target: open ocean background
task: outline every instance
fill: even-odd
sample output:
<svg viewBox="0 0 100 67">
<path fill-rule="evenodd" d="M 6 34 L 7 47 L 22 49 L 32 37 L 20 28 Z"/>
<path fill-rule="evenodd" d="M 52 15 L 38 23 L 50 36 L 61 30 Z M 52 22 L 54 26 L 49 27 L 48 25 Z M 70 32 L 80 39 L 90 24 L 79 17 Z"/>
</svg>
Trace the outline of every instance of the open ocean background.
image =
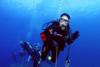
<svg viewBox="0 0 100 67">
<path fill-rule="evenodd" d="M 52 20 L 58 19 L 61 13 L 66 12 L 71 15 L 71 21 L 70 23 L 72 31 L 79 30 L 80 32 L 80 37 L 71 45 L 71 49 L 70 54 L 71 63 L 70 67 L 100 67 L 100 0 L 0 0 L 0 67 L 31 67 L 32 63 L 32 62 L 26 64 L 26 61 L 27 57 L 23 58 L 20 58 L 18 55 L 19 50 L 20 52 L 20 44 L 19 46 L 20 41 L 28 41 L 32 44 L 34 44 L 34 42 L 38 42 L 40 43 L 40 47 L 42 47 L 42 42 L 40 38 L 40 33 L 43 31 L 42 28 L 41 28 L 43 24 L 48 22 Z M 57 67 L 65 67 L 65 59 L 67 55 L 67 47 L 66 47 L 63 52 L 61 52 L 58 58 Z M 47 61 L 43 62 L 41 62 L 41 66 L 39 67 L 54 67 L 55 65 Z M 12 55 L 14 52 L 16 56 L 12 56 Z"/>
</svg>

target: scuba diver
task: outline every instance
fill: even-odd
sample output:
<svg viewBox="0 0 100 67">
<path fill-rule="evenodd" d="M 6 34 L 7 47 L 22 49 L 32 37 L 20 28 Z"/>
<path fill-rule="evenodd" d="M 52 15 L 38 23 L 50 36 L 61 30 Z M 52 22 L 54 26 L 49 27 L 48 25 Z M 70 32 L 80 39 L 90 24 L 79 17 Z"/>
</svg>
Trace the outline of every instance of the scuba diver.
<svg viewBox="0 0 100 67">
<path fill-rule="evenodd" d="M 44 32 L 40 33 L 42 41 L 43 41 L 43 45 L 42 50 L 41 57 L 43 61 L 47 59 L 46 58 L 49 52 L 51 51 L 51 56 L 50 61 L 54 63 L 55 63 L 60 52 L 61 51 L 63 51 L 66 43 L 69 45 L 73 43 L 78 37 L 79 36 L 79 32 L 77 31 L 76 31 L 73 33 L 71 32 L 69 22 L 70 24 L 70 17 L 67 13 L 63 13 L 63 15 L 62 13 L 59 20 L 56 20 L 49 22 L 43 26 L 43 31 Z"/>
<path fill-rule="evenodd" d="M 30 42 L 23 42 L 20 44 L 23 50 L 27 52 L 29 56 L 28 61 L 29 63 L 30 59 L 33 60 L 34 64 L 33 62 L 33 67 L 39 67 L 39 66 L 41 59 L 41 55 L 40 50 L 37 42 L 36 44 L 35 42 L 34 47 L 31 47 L 33 46 L 28 43 Z"/>
</svg>

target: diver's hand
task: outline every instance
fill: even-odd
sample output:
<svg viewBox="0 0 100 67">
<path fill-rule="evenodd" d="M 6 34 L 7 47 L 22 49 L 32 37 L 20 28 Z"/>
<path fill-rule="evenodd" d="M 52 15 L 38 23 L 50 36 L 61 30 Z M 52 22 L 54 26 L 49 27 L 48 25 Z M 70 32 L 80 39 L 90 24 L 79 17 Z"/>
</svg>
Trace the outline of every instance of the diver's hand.
<svg viewBox="0 0 100 67">
<path fill-rule="evenodd" d="M 73 43 L 79 36 L 79 31 L 74 31 L 76 32 L 72 33 L 71 38 L 67 39 L 67 44 L 69 44 L 69 45 Z"/>
<path fill-rule="evenodd" d="M 72 35 L 71 39 L 74 40 L 76 40 L 79 36 L 79 31 L 75 31 Z"/>
</svg>

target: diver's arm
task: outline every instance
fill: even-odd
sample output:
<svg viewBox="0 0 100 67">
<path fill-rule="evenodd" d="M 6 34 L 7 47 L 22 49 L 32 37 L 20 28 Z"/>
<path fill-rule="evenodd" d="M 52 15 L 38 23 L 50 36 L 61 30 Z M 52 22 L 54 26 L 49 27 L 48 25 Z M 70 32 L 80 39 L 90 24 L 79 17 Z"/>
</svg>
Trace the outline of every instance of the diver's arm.
<svg viewBox="0 0 100 67">
<path fill-rule="evenodd" d="M 66 36 L 65 35 L 65 40 L 68 45 L 70 45 L 71 41 L 71 37 L 72 33 L 70 29 L 70 28 L 65 31 L 68 32 Z"/>
<path fill-rule="evenodd" d="M 75 31 L 73 34 L 69 29 L 69 32 L 68 37 L 66 41 L 69 45 L 71 44 L 77 39 L 79 35 L 79 31 Z"/>
<path fill-rule="evenodd" d="M 79 36 L 79 31 L 77 30 L 72 34 L 71 38 L 74 42 Z"/>
</svg>

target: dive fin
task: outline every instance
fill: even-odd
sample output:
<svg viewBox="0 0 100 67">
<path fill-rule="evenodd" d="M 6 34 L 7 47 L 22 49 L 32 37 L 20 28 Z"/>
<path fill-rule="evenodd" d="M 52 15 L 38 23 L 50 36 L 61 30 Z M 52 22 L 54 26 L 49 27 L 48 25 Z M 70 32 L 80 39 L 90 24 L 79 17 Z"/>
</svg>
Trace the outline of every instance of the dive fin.
<svg viewBox="0 0 100 67">
<path fill-rule="evenodd" d="M 65 67 L 69 67 L 70 65 L 70 60 L 68 58 L 65 63 Z"/>
</svg>

